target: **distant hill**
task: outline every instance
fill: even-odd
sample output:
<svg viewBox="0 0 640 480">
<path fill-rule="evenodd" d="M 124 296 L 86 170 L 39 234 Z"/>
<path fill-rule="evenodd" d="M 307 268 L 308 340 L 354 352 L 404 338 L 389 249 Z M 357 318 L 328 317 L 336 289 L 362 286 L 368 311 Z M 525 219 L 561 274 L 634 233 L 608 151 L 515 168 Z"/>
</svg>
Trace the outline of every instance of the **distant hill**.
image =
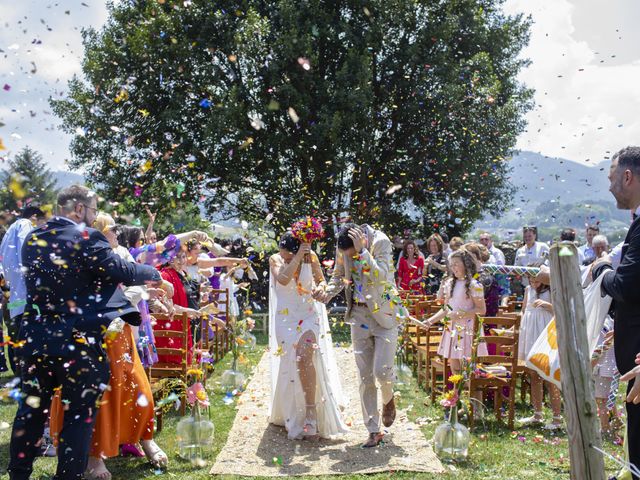
<svg viewBox="0 0 640 480">
<path fill-rule="evenodd" d="M 56 180 L 57 188 L 61 189 L 77 183 L 84 184 L 84 178 L 82 175 L 71 172 L 65 171 L 52 171 L 53 176 Z"/>
<path fill-rule="evenodd" d="M 516 203 L 526 204 L 530 202 L 539 203 L 552 200 L 602 200 L 613 202 L 613 198 L 608 190 L 609 183 L 607 177 L 609 162 L 605 161 L 599 164 L 591 166 L 578 163 L 567 159 L 547 157 L 533 152 L 524 151 L 512 159 L 510 163 L 513 168 L 513 172 L 510 178 L 513 184 L 518 187 L 518 193 L 515 198 Z"/>
<path fill-rule="evenodd" d="M 503 239 L 519 238 L 522 225 L 537 225 L 540 231 L 542 239 L 548 240 L 558 235 L 561 228 L 572 227 L 578 230 L 579 235 L 583 235 L 584 224 L 600 223 L 603 232 L 608 234 L 612 240 L 618 238 L 628 226 L 630 217 L 628 212 L 617 210 L 613 196 L 609 191 L 609 182 L 607 176 L 610 162 L 606 160 L 593 166 L 581 164 L 567 159 L 547 157 L 533 152 L 524 151 L 511 160 L 512 172 L 509 180 L 517 189 L 512 207 L 499 218 L 488 217 L 476 223 L 475 229 L 485 229 L 496 232 Z"/>
</svg>

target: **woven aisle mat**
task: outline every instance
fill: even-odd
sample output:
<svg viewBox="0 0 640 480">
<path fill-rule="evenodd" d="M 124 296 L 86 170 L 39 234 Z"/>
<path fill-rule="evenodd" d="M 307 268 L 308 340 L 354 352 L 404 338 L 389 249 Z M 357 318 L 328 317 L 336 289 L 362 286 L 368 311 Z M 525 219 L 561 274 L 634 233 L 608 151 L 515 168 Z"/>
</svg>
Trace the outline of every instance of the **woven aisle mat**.
<svg viewBox="0 0 640 480">
<path fill-rule="evenodd" d="M 333 440 L 321 440 L 317 442 L 288 440 L 285 428 L 268 424 L 268 406 L 270 391 L 269 352 L 265 353 L 258 365 L 250 382 L 240 400 L 236 417 L 228 438 L 210 473 L 217 475 L 263 476 L 267 477 L 301 475 L 321 475 L 367 473 L 388 471 L 443 472 L 443 467 L 433 451 L 431 442 L 427 441 L 417 425 L 410 421 L 404 411 L 398 411 L 396 421 L 385 435 L 384 444 L 372 449 L 364 449 L 359 447 L 369 434 L 363 424 L 358 389 L 358 374 L 352 349 L 336 348 L 336 355 L 341 374 L 342 385 L 349 399 L 349 403 L 344 413 L 346 422 L 352 426 L 350 432 Z"/>
</svg>

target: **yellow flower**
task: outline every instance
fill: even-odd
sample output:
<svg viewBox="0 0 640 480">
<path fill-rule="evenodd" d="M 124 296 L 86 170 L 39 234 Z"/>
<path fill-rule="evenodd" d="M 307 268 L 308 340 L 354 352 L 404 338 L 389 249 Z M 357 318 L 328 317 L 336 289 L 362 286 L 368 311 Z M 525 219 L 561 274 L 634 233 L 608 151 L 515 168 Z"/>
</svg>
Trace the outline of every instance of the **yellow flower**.
<svg viewBox="0 0 640 480">
<path fill-rule="evenodd" d="M 450 378 L 447 380 L 455 385 L 456 385 L 465 379 L 464 378 L 462 375 L 458 374 L 448 377 Z"/>
<path fill-rule="evenodd" d="M 205 390 L 198 390 L 196 394 L 197 399 L 201 401 L 206 401 L 207 399 L 207 394 Z"/>
<path fill-rule="evenodd" d="M 203 374 L 202 370 L 200 369 L 188 369 L 187 374 L 187 375 L 202 376 Z"/>
</svg>

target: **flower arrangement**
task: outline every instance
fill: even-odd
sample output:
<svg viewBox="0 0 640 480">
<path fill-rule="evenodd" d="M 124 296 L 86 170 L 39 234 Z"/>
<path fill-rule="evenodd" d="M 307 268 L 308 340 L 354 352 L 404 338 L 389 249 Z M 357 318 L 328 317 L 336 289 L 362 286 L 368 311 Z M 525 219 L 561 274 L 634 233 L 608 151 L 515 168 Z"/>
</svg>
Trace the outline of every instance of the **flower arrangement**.
<svg viewBox="0 0 640 480">
<path fill-rule="evenodd" d="M 186 393 L 187 403 L 193 407 L 197 404 L 200 407 L 205 407 L 205 408 L 210 406 L 208 395 L 202 383 L 201 382 L 197 382 L 187 389 Z"/>
<path fill-rule="evenodd" d="M 470 358 L 463 358 L 460 372 L 452 375 L 447 379 L 452 387 L 444 393 L 439 405 L 449 410 L 447 421 L 438 426 L 434 435 L 434 444 L 436 453 L 442 458 L 455 461 L 464 460 L 468 455 L 468 449 L 470 442 L 470 435 L 469 430 L 458 422 L 458 411 L 461 406 L 461 400 L 464 388 L 472 375 L 477 375 L 481 368 L 477 361 L 477 349 L 480 339 L 480 333 L 483 329 L 482 318 L 478 317 L 479 327 L 473 340 L 472 354 Z M 481 404 L 477 408 L 483 408 Z M 465 410 L 470 411 L 470 407 Z"/>
<path fill-rule="evenodd" d="M 315 217 L 308 216 L 294 223 L 291 228 L 294 237 L 304 243 L 310 243 L 316 240 L 323 238 L 325 234 L 321 222 Z"/>
<path fill-rule="evenodd" d="M 184 393 L 186 402 L 191 408 L 190 414 L 182 418 L 176 426 L 176 434 L 179 454 L 183 459 L 190 460 L 195 466 L 204 466 L 204 459 L 210 454 L 213 443 L 215 428 L 213 423 L 210 419 L 210 401 L 205 387 L 206 383 L 209 352 L 196 342 L 194 342 L 192 359 L 192 363 L 186 371 L 186 381 Z M 202 415 L 202 409 L 206 410 L 206 417 Z"/>
</svg>

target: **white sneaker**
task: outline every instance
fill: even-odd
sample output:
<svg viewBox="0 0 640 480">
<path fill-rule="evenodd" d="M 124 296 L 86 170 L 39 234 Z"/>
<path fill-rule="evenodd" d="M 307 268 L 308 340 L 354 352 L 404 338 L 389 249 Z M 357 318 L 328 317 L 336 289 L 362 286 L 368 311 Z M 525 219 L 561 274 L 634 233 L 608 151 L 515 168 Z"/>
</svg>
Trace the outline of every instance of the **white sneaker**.
<svg viewBox="0 0 640 480">
<path fill-rule="evenodd" d="M 522 426 L 538 425 L 542 425 L 544 422 L 544 418 L 542 415 L 538 415 L 534 414 L 534 415 L 529 417 L 523 418 L 518 420 L 518 423 Z"/>
<path fill-rule="evenodd" d="M 545 425 L 544 426 L 543 428 L 548 431 L 554 431 L 561 430 L 564 428 L 562 423 L 556 423 L 555 424 L 556 420 L 553 421 Z"/>
</svg>

